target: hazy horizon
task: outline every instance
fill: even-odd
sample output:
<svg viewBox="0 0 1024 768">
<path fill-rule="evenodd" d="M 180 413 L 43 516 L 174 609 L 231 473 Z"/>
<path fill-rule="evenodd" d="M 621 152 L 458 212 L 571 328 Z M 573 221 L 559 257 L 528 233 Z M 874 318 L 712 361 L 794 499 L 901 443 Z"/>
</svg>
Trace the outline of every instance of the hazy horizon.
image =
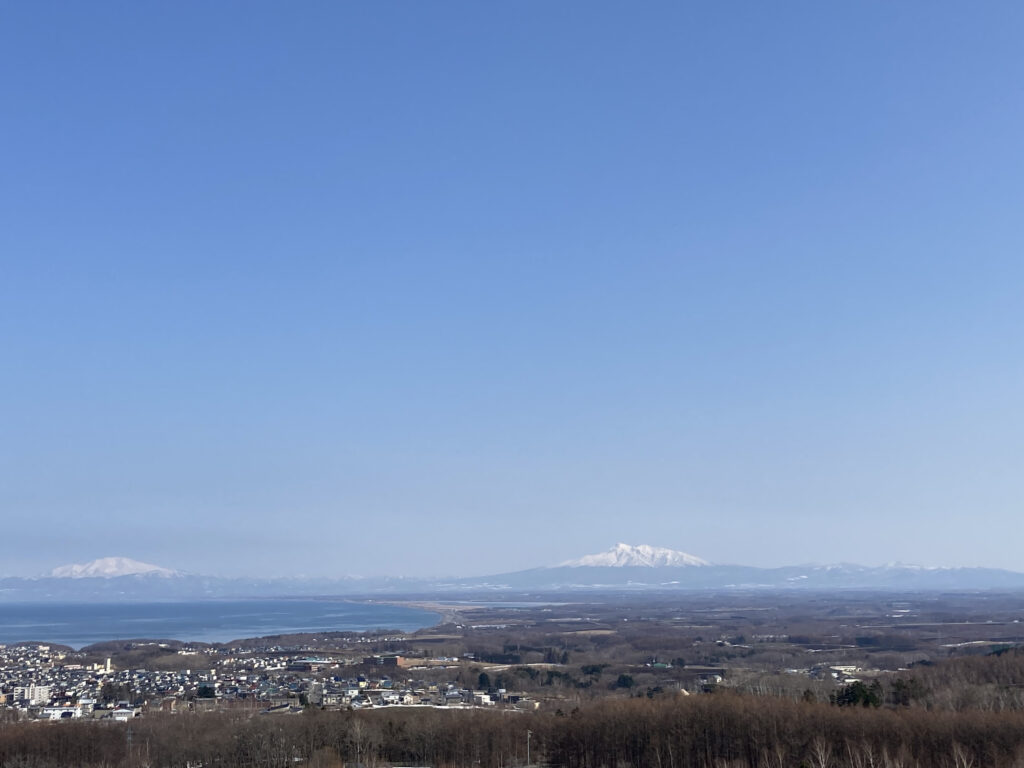
<svg viewBox="0 0 1024 768">
<path fill-rule="evenodd" d="M 0 10 L 0 68 L 5 97 L 0 242 L 0 502 L 5 544 L 0 573 L 27 575 L 115 554 L 195 573 L 231 575 L 484 574 L 555 564 L 627 541 L 679 549 L 717 563 L 776 566 L 811 562 L 1024 568 L 1016 536 L 1024 491 L 1024 355 L 1024 241 L 1023 7 L 1003 2 L 967 9 L 949 2 L 735 5 L 568 3 L 349 5 L 316 1 L 289 7 L 260 0 L 212 4 L 7 3 Z"/>
<path fill-rule="evenodd" d="M 0 573 L 0 577 L 34 578 L 61 575 L 52 572 L 68 567 L 88 565 L 96 561 L 126 558 L 140 564 L 166 569 L 185 575 L 236 578 L 269 578 L 286 577 L 318 579 L 373 578 L 385 576 L 405 578 L 453 578 L 480 577 L 533 568 L 552 568 L 568 565 L 577 565 L 573 561 L 581 558 L 571 558 L 562 561 L 542 563 L 520 568 L 505 568 L 500 561 L 493 563 L 490 570 L 480 572 L 438 571 L 426 571 L 415 573 L 404 573 L 396 571 L 359 573 L 351 571 L 327 572 L 311 572 L 293 571 L 278 573 L 264 573 L 249 571 L 193 571 L 177 567 L 165 562 L 146 562 L 122 553 L 118 555 L 108 555 L 87 561 L 59 563 L 38 573 Z M 974 563 L 939 566 L 928 563 L 912 563 L 904 561 L 871 562 L 861 561 L 795 561 L 772 563 L 755 567 L 819 567 L 839 565 L 851 565 L 871 567 L 905 566 L 932 569 L 955 568 L 992 567 Z M 730 567 L 734 566 L 745 567 L 753 564 L 733 561 L 705 562 L 703 565 Z M 582 557 L 603 554 L 614 547 L 610 547 L 600 552 L 580 553 Z M 680 554 L 695 555 L 695 553 L 678 550 L 669 550 Z"/>
</svg>

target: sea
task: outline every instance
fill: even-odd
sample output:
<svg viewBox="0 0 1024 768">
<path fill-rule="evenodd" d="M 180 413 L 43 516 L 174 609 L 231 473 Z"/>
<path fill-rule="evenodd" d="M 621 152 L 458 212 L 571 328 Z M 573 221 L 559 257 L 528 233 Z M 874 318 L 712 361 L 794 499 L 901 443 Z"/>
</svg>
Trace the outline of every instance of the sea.
<svg viewBox="0 0 1024 768">
<path fill-rule="evenodd" d="M 232 640 L 278 634 L 365 631 L 380 629 L 393 629 L 407 632 L 437 624 L 441 617 L 438 613 L 414 607 L 373 602 L 290 599 L 253 599 L 249 600 L 212 600 L 191 602 L 123 603 L 0 603 L 0 644 L 34 641 L 70 646 L 76 650 L 98 642 L 134 639 L 175 640 L 190 642 L 228 642 Z"/>
</svg>

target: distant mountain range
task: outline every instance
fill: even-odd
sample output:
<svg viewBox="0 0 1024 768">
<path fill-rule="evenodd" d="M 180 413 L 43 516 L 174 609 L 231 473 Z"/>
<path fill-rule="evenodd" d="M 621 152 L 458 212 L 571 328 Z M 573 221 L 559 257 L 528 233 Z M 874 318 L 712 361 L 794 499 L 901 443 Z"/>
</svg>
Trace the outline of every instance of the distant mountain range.
<svg viewBox="0 0 1024 768">
<path fill-rule="evenodd" d="M 688 553 L 652 546 L 619 544 L 605 552 L 589 555 L 554 566 L 505 573 L 484 577 L 440 579 L 408 578 L 227 578 L 189 574 L 123 557 L 112 557 L 54 568 L 48 575 L 36 578 L 0 577 L 0 602 L 66 601 L 173 600 L 289 596 L 473 595 L 530 592 L 661 591 L 688 590 L 781 589 L 825 590 L 862 589 L 911 591 L 952 590 L 1024 589 L 1024 573 L 988 568 L 935 568 L 900 564 L 872 567 L 850 564 L 790 566 L 773 568 L 714 564 Z"/>
<path fill-rule="evenodd" d="M 482 588 L 537 591 L 562 590 L 808 589 L 813 590 L 856 589 L 900 590 L 953 590 L 1024 589 L 1024 573 L 988 568 L 943 568 L 896 564 L 874 567 L 851 564 L 785 566 L 773 568 L 714 564 L 688 553 L 644 545 L 635 546 L 619 543 L 608 551 L 568 561 L 554 568 L 540 568 L 501 574 L 482 579 L 459 581 L 463 589 L 474 584 Z"/>
</svg>

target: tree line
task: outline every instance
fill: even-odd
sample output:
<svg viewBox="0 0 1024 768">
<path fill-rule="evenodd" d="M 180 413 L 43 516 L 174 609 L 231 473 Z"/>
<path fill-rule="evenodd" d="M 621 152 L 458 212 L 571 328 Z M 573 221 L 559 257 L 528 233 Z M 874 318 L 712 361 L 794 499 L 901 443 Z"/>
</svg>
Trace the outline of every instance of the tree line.
<svg viewBox="0 0 1024 768">
<path fill-rule="evenodd" d="M 428 765 L 440 768 L 509 768 L 525 764 L 528 730 L 534 762 L 560 768 L 1024 768 L 1024 711 L 930 711 L 923 708 L 839 707 L 823 703 L 720 692 L 708 695 L 604 700 L 563 714 L 395 708 L 366 711 L 324 711 L 312 708 L 299 715 L 247 715 L 220 713 L 147 716 L 126 724 L 77 722 L 47 723 L 20 722 L 0 725 L 0 766 L 7 768 L 108 768 L 214 766 L 249 768 L 306 765 L 316 768 L 339 768 L 343 765 Z"/>
</svg>

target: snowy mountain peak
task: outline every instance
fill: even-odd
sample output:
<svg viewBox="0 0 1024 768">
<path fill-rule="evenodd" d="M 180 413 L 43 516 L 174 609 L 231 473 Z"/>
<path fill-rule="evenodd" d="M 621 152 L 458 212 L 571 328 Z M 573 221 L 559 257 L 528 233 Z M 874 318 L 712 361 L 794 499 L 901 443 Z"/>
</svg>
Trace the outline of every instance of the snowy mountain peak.
<svg viewBox="0 0 1024 768">
<path fill-rule="evenodd" d="M 595 566 L 600 567 L 668 567 L 691 566 L 706 566 L 711 564 L 698 557 L 684 552 L 647 545 L 631 545 L 619 543 L 606 552 L 586 556 L 561 563 L 563 567 Z"/>
<path fill-rule="evenodd" d="M 105 557 L 83 564 L 71 564 L 58 567 L 51 571 L 50 576 L 54 578 L 111 578 L 132 575 L 156 575 L 166 577 L 178 575 L 176 571 L 124 557 Z"/>
</svg>

